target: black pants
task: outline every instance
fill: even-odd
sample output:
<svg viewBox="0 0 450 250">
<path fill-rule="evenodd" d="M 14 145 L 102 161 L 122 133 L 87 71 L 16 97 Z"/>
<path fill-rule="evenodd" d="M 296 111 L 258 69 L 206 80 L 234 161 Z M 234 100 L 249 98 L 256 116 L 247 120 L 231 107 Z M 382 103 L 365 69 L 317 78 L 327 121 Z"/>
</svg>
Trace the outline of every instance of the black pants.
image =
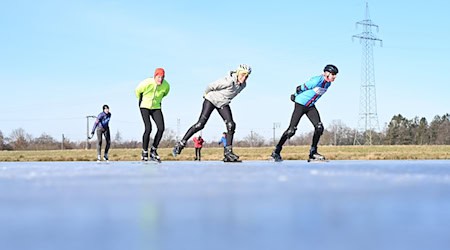
<svg viewBox="0 0 450 250">
<path fill-rule="evenodd" d="M 196 154 L 195 159 L 200 161 L 201 159 L 201 149 L 203 148 L 195 148 L 195 156 Z"/>
<path fill-rule="evenodd" d="M 225 107 L 219 108 L 215 107 L 211 102 L 205 99 L 203 103 L 202 110 L 198 122 L 191 126 L 184 136 L 182 140 L 184 142 L 188 141 L 195 133 L 203 129 L 206 123 L 209 119 L 213 110 L 216 109 L 224 121 L 226 125 L 227 131 L 227 145 L 231 146 L 232 145 L 235 127 L 235 124 L 233 120 L 231 109 L 229 105 L 223 106 Z"/>
<path fill-rule="evenodd" d="M 152 109 L 140 108 L 142 118 L 144 122 L 145 128 L 142 145 L 143 150 L 148 151 L 149 142 L 150 140 L 150 136 L 152 129 L 151 120 L 150 122 L 150 117 L 153 119 L 157 127 L 157 131 L 154 138 L 152 146 L 156 148 L 157 148 L 162 138 L 163 133 L 165 129 L 164 118 L 161 109 Z"/>
<path fill-rule="evenodd" d="M 279 141 L 277 145 L 278 149 L 282 147 L 288 138 L 292 137 L 297 129 L 297 126 L 301 118 L 305 113 L 309 119 L 316 129 L 321 122 L 320 116 L 315 106 L 309 107 L 304 106 L 297 103 L 295 103 L 295 106 L 288 129 L 284 132 Z M 311 147 L 317 148 L 317 145 L 319 141 L 321 134 L 315 132 L 313 138 Z"/>
<path fill-rule="evenodd" d="M 110 132 L 109 127 L 105 129 L 103 128 L 98 128 L 96 129 L 97 135 L 97 155 L 101 155 L 102 140 L 102 136 L 104 135 L 106 143 L 105 149 L 105 153 L 103 154 L 107 155 L 110 147 L 110 141 L 111 143 L 110 136 Z"/>
</svg>

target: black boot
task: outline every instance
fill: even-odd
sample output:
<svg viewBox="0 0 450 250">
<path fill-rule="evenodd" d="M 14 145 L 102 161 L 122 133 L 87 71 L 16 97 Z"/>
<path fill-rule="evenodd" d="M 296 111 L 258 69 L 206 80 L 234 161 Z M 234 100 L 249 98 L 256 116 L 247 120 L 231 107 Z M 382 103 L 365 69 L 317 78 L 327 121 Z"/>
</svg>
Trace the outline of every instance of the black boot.
<svg viewBox="0 0 450 250">
<path fill-rule="evenodd" d="M 142 154 L 141 159 L 143 161 L 148 161 L 148 151 L 142 150 Z"/>
<path fill-rule="evenodd" d="M 280 154 L 281 152 L 282 147 L 276 146 L 271 155 L 272 160 L 276 162 L 280 162 L 283 161 L 283 160 Z"/>
<path fill-rule="evenodd" d="M 241 162 L 241 160 L 239 160 L 239 156 L 233 153 L 232 146 L 226 146 L 225 149 L 224 158 L 224 162 Z"/>
<path fill-rule="evenodd" d="M 317 147 L 311 147 L 308 161 L 324 161 L 327 159 L 324 156 L 319 153 L 318 154 Z"/>
<path fill-rule="evenodd" d="M 181 141 L 177 142 L 172 151 L 173 156 L 175 157 L 180 154 L 182 150 L 185 146 L 185 142 Z"/>
<path fill-rule="evenodd" d="M 157 152 L 156 150 L 158 149 L 154 147 L 153 146 L 150 150 L 150 160 L 155 161 L 160 163 L 161 162 L 160 157 Z"/>
</svg>

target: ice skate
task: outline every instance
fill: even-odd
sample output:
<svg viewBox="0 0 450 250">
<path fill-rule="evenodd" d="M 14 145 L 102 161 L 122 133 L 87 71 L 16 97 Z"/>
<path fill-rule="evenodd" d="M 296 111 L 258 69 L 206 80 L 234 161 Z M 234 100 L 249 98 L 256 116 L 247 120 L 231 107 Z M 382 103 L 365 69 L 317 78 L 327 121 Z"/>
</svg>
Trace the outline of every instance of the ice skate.
<svg viewBox="0 0 450 250">
<path fill-rule="evenodd" d="M 101 155 L 98 155 L 97 158 L 97 162 L 100 163 L 101 161 Z"/>
<path fill-rule="evenodd" d="M 273 160 L 275 162 L 282 162 L 283 160 L 280 154 L 275 152 L 274 150 L 271 155 L 271 160 Z"/>
<path fill-rule="evenodd" d="M 315 161 L 327 161 L 325 157 L 322 155 L 318 153 L 314 153 L 316 154 L 309 155 L 309 157 L 308 162 Z"/>
<path fill-rule="evenodd" d="M 109 159 L 108 154 L 105 154 L 103 158 L 105 160 L 103 161 L 109 162 Z"/>
<path fill-rule="evenodd" d="M 308 162 L 326 162 L 327 160 L 324 156 L 319 153 L 318 153 L 316 148 L 312 148 L 310 151 Z"/>
<path fill-rule="evenodd" d="M 182 142 L 184 141 L 181 141 L 177 142 L 172 151 L 173 156 L 175 157 L 180 154 L 185 145 L 186 144 Z"/>
<path fill-rule="evenodd" d="M 241 162 L 241 160 L 239 160 L 239 156 L 234 153 L 231 146 L 226 146 L 228 147 L 225 147 L 224 159 L 222 160 L 225 162 Z"/>
<path fill-rule="evenodd" d="M 158 150 L 154 147 L 152 147 L 150 151 L 150 160 L 153 161 L 160 163 L 161 163 L 160 157 L 157 152 L 156 150 Z"/>
<path fill-rule="evenodd" d="M 271 160 L 273 160 L 275 162 L 282 162 L 283 160 L 280 154 L 281 150 L 281 147 L 276 147 L 273 151 L 271 155 Z"/>
<path fill-rule="evenodd" d="M 143 161 L 148 161 L 148 151 L 142 150 L 142 154 L 141 159 Z"/>
</svg>

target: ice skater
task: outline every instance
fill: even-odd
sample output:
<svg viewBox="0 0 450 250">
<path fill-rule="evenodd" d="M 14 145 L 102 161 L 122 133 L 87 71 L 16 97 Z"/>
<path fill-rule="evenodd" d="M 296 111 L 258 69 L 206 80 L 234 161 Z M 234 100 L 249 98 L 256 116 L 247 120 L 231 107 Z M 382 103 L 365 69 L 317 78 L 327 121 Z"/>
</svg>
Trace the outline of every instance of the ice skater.
<svg viewBox="0 0 450 250">
<path fill-rule="evenodd" d="M 246 81 L 251 73 L 251 67 L 242 63 L 236 70 L 232 71 L 226 76 L 208 85 L 205 91 L 203 104 L 199 119 L 195 124 L 190 127 L 182 139 L 176 143 L 173 149 L 173 155 L 176 156 L 181 153 L 182 150 L 185 146 L 187 141 L 197 132 L 204 128 L 213 110 L 217 110 L 226 125 L 227 133 L 226 141 L 227 143 L 224 154 L 224 161 L 229 162 L 239 162 L 239 156 L 234 153 L 232 147 L 234 134 L 236 125 L 233 119 L 230 104 L 231 100 L 243 90 L 246 86 Z"/>
<path fill-rule="evenodd" d="M 323 74 L 313 77 L 307 82 L 296 87 L 295 94 L 291 95 L 291 99 L 295 104 L 289 127 L 287 129 L 282 135 L 278 143 L 270 156 L 274 161 L 278 162 L 282 161 L 281 153 L 284 143 L 295 134 L 299 120 L 305 113 L 314 127 L 314 132 L 311 146 L 309 154 L 308 161 L 321 160 L 325 160 L 325 157 L 318 152 L 318 143 L 320 138 L 323 133 L 324 129 L 319 113 L 315 105 L 319 98 L 326 93 L 331 84 L 336 78 L 339 69 L 335 66 L 330 64 L 324 67 Z"/>
<path fill-rule="evenodd" d="M 145 129 L 142 139 L 142 153 L 141 160 L 148 161 L 150 156 L 150 160 L 154 161 L 161 162 L 160 157 L 157 152 L 158 146 L 162 138 L 165 127 L 164 119 L 161 107 L 162 99 L 167 96 L 170 90 L 170 85 L 165 79 L 165 72 L 163 68 L 157 68 L 154 73 L 154 77 L 145 79 L 136 87 L 135 92 L 137 99 L 138 97 L 141 115 L 144 123 Z M 149 154 L 148 149 L 152 127 L 150 117 L 154 120 L 157 128 L 150 151 L 150 155 Z"/>
<path fill-rule="evenodd" d="M 111 118 L 111 114 L 109 111 L 109 106 L 105 104 L 102 108 L 103 110 L 97 117 L 92 129 L 90 138 L 91 140 L 96 130 L 97 134 L 97 161 L 101 161 L 101 155 L 102 139 L 104 135 L 106 143 L 105 147 L 103 159 L 106 161 L 109 161 L 108 153 L 110 148 L 111 141 L 110 138 L 110 134 L 109 123 Z"/>
</svg>

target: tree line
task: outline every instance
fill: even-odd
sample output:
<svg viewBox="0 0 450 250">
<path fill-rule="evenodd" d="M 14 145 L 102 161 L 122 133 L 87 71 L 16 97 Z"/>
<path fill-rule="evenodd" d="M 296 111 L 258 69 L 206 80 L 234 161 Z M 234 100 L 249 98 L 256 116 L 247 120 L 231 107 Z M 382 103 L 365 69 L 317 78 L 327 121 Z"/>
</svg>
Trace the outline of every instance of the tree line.
<svg viewBox="0 0 450 250">
<path fill-rule="evenodd" d="M 330 125 L 325 129 L 320 141 L 320 145 L 353 145 L 357 144 L 364 145 L 368 144 L 375 145 L 450 145 L 450 114 L 448 113 L 441 116 L 436 115 L 430 123 L 426 118 L 415 117 L 412 119 L 408 119 L 400 114 L 393 116 L 391 120 L 382 131 L 378 132 L 374 131 L 360 131 L 350 128 L 339 120 L 332 121 Z M 19 128 L 12 131 L 10 135 L 5 137 L 0 129 L 0 150 L 46 150 L 95 148 L 95 141 L 90 141 L 87 146 L 85 141 L 72 141 L 68 138 L 63 138 L 58 140 L 45 133 L 35 138 L 24 130 Z M 243 138 L 234 142 L 234 146 L 241 147 L 259 147 L 274 146 L 274 139 L 268 139 L 257 133 L 253 132 Z M 142 145 L 140 141 L 130 140 L 123 140 L 119 130 L 112 139 L 112 148 L 140 148 Z M 313 134 L 313 131 L 306 133 L 300 133 L 288 140 L 287 145 L 310 145 Z M 171 129 L 166 129 L 159 147 L 171 147 L 176 143 L 177 139 L 176 134 Z M 221 147 L 217 141 L 205 142 L 205 147 Z M 187 146 L 193 146 L 192 140 Z"/>
</svg>

